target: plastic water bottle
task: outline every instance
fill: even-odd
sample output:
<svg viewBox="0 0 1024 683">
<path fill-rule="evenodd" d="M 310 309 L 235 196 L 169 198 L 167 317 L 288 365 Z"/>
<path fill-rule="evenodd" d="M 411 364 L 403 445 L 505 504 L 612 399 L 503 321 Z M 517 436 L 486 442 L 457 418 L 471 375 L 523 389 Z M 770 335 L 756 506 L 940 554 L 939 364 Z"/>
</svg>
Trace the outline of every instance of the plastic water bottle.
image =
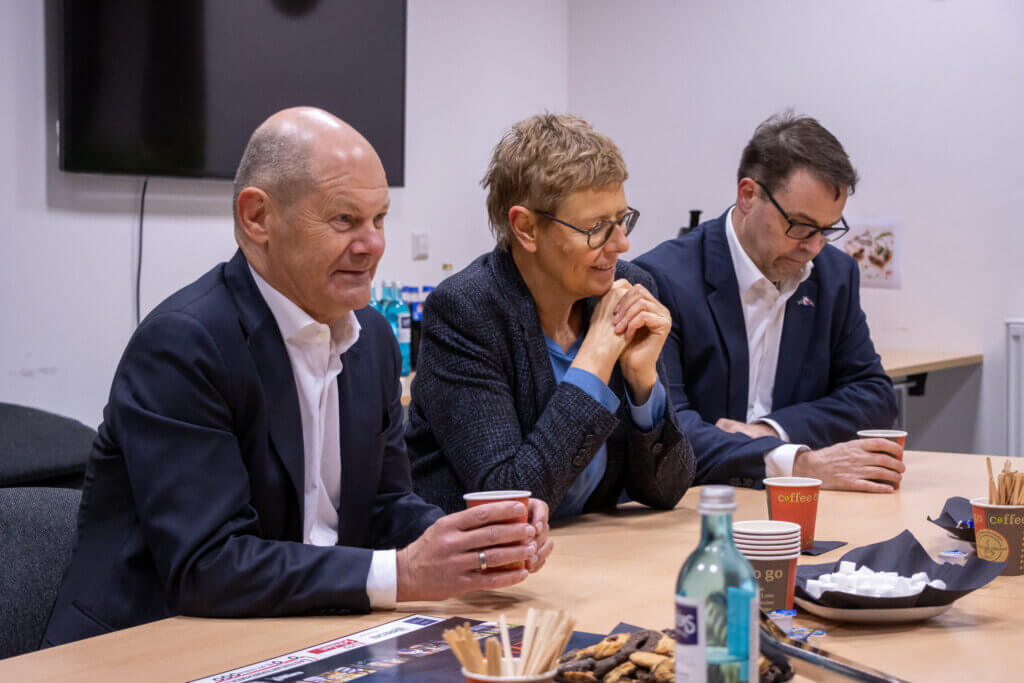
<svg viewBox="0 0 1024 683">
<path fill-rule="evenodd" d="M 371 294 L 369 304 L 370 307 L 379 312 L 381 312 L 379 292 L 378 286 L 376 282 L 371 282 Z"/>
<path fill-rule="evenodd" d="M 406 288 L 402 287 L 395 281 L 392 288 L 394 313 L 397 326 L 397 337 L 401 354 L 401 376 L 408 376 L 411 371 L 411 315 L 408 305 L 403 299 L 402 295 Z"/>
<path fill-rule="evenodd" d="M 382 285 L 382 293 L 379 302 L 380 310 L 390 325 L 393 333 L 397 339 L 399 335 L 397 311 L 392 282 L 384 281 Z"/>
<path fill-rule="evenodd" d="M 410 312 L 410 357 L 411 369 L 415 372 L 417 364 L 422 316 L 423 297 L 419 287 L 405 287 L 403 297 L 406 301 Z"/>
<path fill-rule="evenodd" d="M 732 534 L 732 514 L 736 507 L 733 488 L 726 486 L 704 486 L 698 508 L 702 516 L 701 538 L 698 546 L 683 564 L 678 576 L 675 601 L 676 661 L 676 683 L 750 682 L 759 680 L 759 600 L 758 585 L 751 565 L 734 545 Z"/>
</svg>

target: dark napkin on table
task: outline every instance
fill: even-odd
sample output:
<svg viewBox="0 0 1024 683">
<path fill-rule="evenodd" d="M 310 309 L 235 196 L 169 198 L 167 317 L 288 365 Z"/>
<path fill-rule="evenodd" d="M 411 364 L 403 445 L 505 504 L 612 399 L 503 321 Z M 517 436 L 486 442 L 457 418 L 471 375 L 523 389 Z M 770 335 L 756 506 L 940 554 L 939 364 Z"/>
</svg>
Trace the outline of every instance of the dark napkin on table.
<svg viewBox="0 0 1024 683">
<path fill-rule="evenodd" d="M 815 556 L 823 554 L 847 544 L 846 542 L 840 541 L 815 541 L 810 549 L 803 549 L 800 553 L 804 555 Z"/>
<path fill-rule="evenodd" d="M 933 520 L 929 515 L 928 520 L 945 530 L 960 540 L 975 543 L 975 528 L 957 528 L 958 522 L 973 519 L 972 507 L 969 499 L 959 496 L 955 496 L 947 499 L 939 516 Z"/>
<path fill-rule="evenodd" d="M 816 565 L 802 565 L 797 568 L 796 595 L 802 599 L 831 608 L 850 609 L 878 609 L 937 606 L 949 604 L 970 592 L 985 585 L 1002 573 L 1007 562 L 990 562 L 974 556 L 969 558 L 965 566 L 935 563 L 909 530 L 904 530 L 900 535 L 886 541 L 857 548 L 847 552 L 838 562 Z M 853 561 L 858 568 L 864 564 L 874 571 L 896 572 L 901 576 L 909 577 L 918 572 L 926 572 L 930 580 L 939 579 L 945 582 L 947 588 L 942 590 L 926 585 L 920 594 L 902 597 L 871 597 L 826 590 L 817 601 L 806 592 L 806 581 L 824 574 L 838 571 L 841 561 Z"/>
</svg>

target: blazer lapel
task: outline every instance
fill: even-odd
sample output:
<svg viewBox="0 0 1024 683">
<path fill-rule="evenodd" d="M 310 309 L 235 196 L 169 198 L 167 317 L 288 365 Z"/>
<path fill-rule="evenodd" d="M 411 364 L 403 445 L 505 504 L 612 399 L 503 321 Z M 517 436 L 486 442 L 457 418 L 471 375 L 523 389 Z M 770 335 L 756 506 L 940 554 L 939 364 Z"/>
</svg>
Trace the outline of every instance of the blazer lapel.
<svg viewBox="0 0 1024 683">
<path fill-rule="evenodd" d="M 304 500 L 304 456 L 300 413 L 296 388 L 285 345 L 273 316 L 258 290 L 243 254 L 239 250 L 225 268 L 225 278 L 238 306 L 240 316 L 262 385 L 271 441 L 291 480 L 302 516 Z"/>
<path fill-rule="evenodd" d="M 364 350 L 369 347 L 366 338 L 368 330 L 364 327 L 356 344 L 342 355 L 342 370 L 337 379 L 338 387 L 340 431 L 341 483 L 339 513 L 339 545 L 361 545 L 367 524 L 371 517 L 381 463 L 375 430 L 366 427 L 377 423 L 366 418 L 367 413 L 379 410 L 386 416 L 388 412 L 371 389 L 380 386 L 380 378 L 375 376 L 375 366 L 362 359 Z M 381 429 L 386 433 L 390 425 L 385 423 Z"/>
<path fill-rule="evenodd" d="M 749 377 L 749 355 L 745 325 L 735 272 L 725 233 L 725 213 L 708 229 L 704 242 L 704 263 L 705 281 L 711 288 L 707 300 L 718 330 L 721 343 L 728 357 L 728 372 L 727 413 L 730 418 L 746 421 Z"/>
<path fill-rule="evenodd" d="M 786 406 L 792 404 L 803 362 L 806 357 L 817 316 L 818 282 L 812 271 L 811 277 L 801 283 L 787 302 L 785 312 L 772 400 L 774 406 Z"/>
<path fill-rule="evenodd" d="M 536 383 L 536 401 L 532 404 L 537 411 L 543 410 L 556 388 L 553 371 L 546 344 L 533 297 L 521 276 L 510 253 L 496 247 L 492 254 L 492 272 L 497 284 L 504 293 L 508 311 L 516 320 L 523 330 L 527 343 L 527 355 L 530 363 L 531 375 Z M 531 417 L 530 422 L 537 420 L 538 414 Z"/>
</svg>

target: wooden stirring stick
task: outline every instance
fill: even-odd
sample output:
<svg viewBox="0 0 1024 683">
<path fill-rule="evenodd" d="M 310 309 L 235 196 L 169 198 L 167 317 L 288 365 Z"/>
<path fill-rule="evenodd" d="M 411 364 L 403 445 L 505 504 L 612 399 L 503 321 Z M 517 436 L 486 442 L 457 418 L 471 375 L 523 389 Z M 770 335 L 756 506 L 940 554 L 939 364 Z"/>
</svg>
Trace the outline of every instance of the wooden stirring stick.
<svg viewBox="0 0 1024 683">
<path fill-rule="evenodd" d="M 524 627 L 521 651 L 516 673 L 522 676 L 525 672 L 525 666 L 530 654 L 533 644 L 533 639 L 536 617 L 536 610 L 533 608 L 529 608 L 527 613 L 526 622 Z"/>
<path fill-rule="evenodd" d="M 499 624 L 501 641 L 503 654 L 502 663 L 502 675 L 509 676 L 514 674 L 513 661 L 507 624 L 505 614 L 499 615 Z"/>
<path fill-rule="evenodd" d="M 496 638 L 491 637 L 486 640 L 487 676 L 500 676 L 502 664 L 501 659 L 501 646 Z"/>
<path fill-rule="evenodd" d="M 480 646 L 475 634 L 471 630 L 467 622 L 462 627 L 465 638 L 469 645 L 470 654 L 470 658 L 472 665 L 472 670 L 481 674 L 485 673 L 486 668 Z"/>
<path fill-rule="evenodd" d="M 995 481 L 993 474 L 991 462 L 991 458 L 986 455 L 986 463 L 988 471 L 989 481 L 989 504 L 996 504 L 998 494 L 997 493 Z"/>
</svg>

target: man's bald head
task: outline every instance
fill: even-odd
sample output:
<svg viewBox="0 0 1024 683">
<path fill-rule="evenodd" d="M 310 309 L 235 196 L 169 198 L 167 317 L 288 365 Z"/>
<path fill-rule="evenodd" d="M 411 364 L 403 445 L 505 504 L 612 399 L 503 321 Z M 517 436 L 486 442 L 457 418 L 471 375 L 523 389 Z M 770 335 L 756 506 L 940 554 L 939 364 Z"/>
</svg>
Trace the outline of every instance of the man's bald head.
<svg viewBox="0 0 1024 683">
<path fill-rule="evenodd" d="M 383 168 L 376 153 L 366 139 L 348 124 L 326 111 L 312 107 L 294 107 L 274 113 L 254 131 L 247 144 L 237 170 L 233 190 L 233 210 L 235 219 L 236 237 L 240 238 L 238 219 L 238 195 L 247 187 L 258 187 L 285 206 L 292 205 L 318 184 L 325 164 L 334 161 L 374 164 L 383 176 Z"/>
</svg>

